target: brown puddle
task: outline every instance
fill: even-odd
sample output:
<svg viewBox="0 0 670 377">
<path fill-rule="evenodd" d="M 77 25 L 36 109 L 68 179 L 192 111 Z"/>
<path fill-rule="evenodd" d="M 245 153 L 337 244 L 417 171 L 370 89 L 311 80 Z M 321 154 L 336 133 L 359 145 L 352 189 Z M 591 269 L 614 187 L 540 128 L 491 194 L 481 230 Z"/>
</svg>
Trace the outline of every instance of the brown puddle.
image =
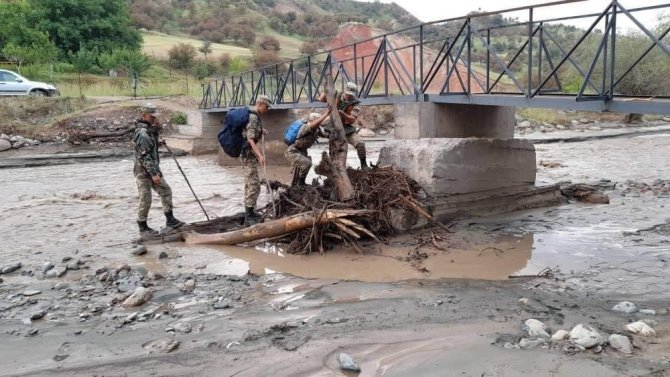
<svg viewBox="0 0 670 377">
<path fill-rule="evenodd" d="M 232 275 L 243 275 L 249 272 L 259 275 L 277 273 L 289 274 L 303 278 L 336 279 L 370 282 L 389 282 L 416 279 L 461 278 L 492 280 L 503 280 L 515 275 L 538 272 L 527 265 L 532 253 L 534 238 L 532 234 L 517 236 L 506 236 L 498 238 L 492 243 L 464 248 L 441 250 L 426 248 L 420 250 L 428 255 L 421 261 L 405 260 L 411 248 L 403 247 L 375 246 L 376 251 L 357 255 L 353 250 L 339 249 L 329 251 L 322 255 L 315 254 L 303 256 L 284 254 L 279 248 L 272 246 L 266 249 L 229 246 L 218 246 L 176 247 L 182 257 L 179 263 L 185 266 L 207 266 L 202 270 L 208 273 Z M 212 253 L 213 249 L 220 253 Z"/>
</svg>

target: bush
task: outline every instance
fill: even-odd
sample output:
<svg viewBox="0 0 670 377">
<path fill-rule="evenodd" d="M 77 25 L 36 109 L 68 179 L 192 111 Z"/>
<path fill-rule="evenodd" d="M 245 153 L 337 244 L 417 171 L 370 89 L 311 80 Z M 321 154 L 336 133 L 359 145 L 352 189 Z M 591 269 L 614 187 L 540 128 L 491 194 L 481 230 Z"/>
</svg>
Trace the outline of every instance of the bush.
<svg viewBox="0 0 670 377">
<path fill-rule="evenodd" d="M 76 73 L 76 69 L 75 69 L 74 65 L 71 64 L 66 62 L 58 62 L 53 65 L 54 72 L 63 73 Z"/>
<path fill-rule="evenodd" d="M 175 125 L 186 125 L 187 123 L 187 116 L 185 113 L 179 112 L 175 112 L 172 117 L 171 119 L 171 123 Z"/>
</svg>

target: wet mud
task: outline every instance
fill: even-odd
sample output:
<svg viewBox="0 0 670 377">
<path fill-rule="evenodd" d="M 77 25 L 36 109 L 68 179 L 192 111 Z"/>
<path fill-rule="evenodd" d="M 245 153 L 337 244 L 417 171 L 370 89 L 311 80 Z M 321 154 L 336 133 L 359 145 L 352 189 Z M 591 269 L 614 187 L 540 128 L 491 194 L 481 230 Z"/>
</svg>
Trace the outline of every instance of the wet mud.
<svg viewBox="0 0 670 377">
<path fill-rule="evenodd" d="M 1 375 L 139 375 L 342 376 L 337 359 L 340 351 L 351 355 L 363 370 L 358 376 L 454 375 L 499 376 L 538 375 L 573 376 L 665 376 L 670 368 L 670 295 L 670 237 L 666 194 L 653 181 L 670 177 L 670 158 L 665 135 L 538 145 L 538 160 L 557 161 L 560 165 L 538 166 L 538 183 L 611 181 L 610 205 L 575 203 L 481 219 L 460 219 L 448 234 L 436 228 L 366 244 L 362 254 L 343 248 L 322 255 L 288 256 L 278 245 L 263 244 L 252 247 L 187 246 L 179 243 L 149 244 L 145 255 L 134 255 L 136 190 L 130 159 L 0 171 L 0 227 L 3 231 L 0 267 L 21 263 L 17 270 L 0 275 L 0 333 Z M 502 346 L 522 338 L 521 323 L 534 317 L 554 329 L 570 329 L 578 323 L 589 323 L 603 333 L 626 333 L 625 324 L 640 319 L 654 319 L 656 338 L 631 337 L 636 348 L 629 357 L 606 346 L 600 354 L 590 350 L 569 354 L 558 344 L 532 349 L 508 349 Z M 180 157 L 180 163 L 210 216 L 234 214 L 242 210 L 243 177 L 240 167 L 220 167 L 210 158 Z M 175 215 L 187 223 L 205 219 L 172 161 L 164 160 L 161 166 L 174 191 Z M 122 302 L 139 286 L 149 288 L 153 297 L 139 307 L 123 307 Z M 657 315 L 613 313 L 612 305 L 627 299 Z M 148 222 L 156 228 L 165 223 L 156 197 Z M 66 270 L 62 277 L 45 277 L 45 263 Z M 270 179 L 288 180 L 288 169 L 270 168 Z M 374 155 L 382 143 L 370 143 Z M 311 151 L 316 164 L 321 150 Z M 262 192 L 261 205 L 268 199 Z"/>
</svg>

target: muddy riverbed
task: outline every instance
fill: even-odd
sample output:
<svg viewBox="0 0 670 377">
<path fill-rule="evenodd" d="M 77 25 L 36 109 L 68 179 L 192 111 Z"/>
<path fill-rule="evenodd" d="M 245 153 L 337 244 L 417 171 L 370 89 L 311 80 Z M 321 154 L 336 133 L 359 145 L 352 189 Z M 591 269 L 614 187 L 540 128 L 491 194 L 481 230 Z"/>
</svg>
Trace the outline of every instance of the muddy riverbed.
<svg viewBox="0 0 670 377">
<path fill-rule="evenodd" d="M 288 256 L 276 245 L 260 245 L 254 248 L 205 246 L 189 247 L 182 244 L 149 245 L 147 254 L 134 256 L 136 190 L 130 160 L 114 159 L 96 162 L 0 170 L 2 246 L 0 267 L 21 263 L 19 270 L 0 275 L 0 375 L 75 375 L 348 376 L 339 370 L 339 353 L 351 355 L 361 368 L 360 376 L 666 376 L 670 367 L 670 216 L 664 183 L 654 181 L 670 178 L 669 134 L 537 145 L 538 160 L 557 163 L 538 167 L 538 185 L 564 181 L 609 183 L 610 205 L 576 203 L 482 219 L 461 219 L 449 234 L 430 229 L 386 240 L 385 245 L 367 244 L 363 255 L 342 248 L 323 255 Z M 210 215 L 225 215 L 242 210 L 242 169 L 217 167 L 212 158 L 180 157 L 180 162 Z M 635 347 L 631 356 L 606 345 L 581 351 L 564 341 L 521 347 L 522 323 L 531 317 L 540 320 L 554 331 L 584 323 L 604 334 L 630 334 Z M 177 217 L 188 222 L 205 219 L 173 162 L 165 158 L 161 165 L 173 189 Z M 644 337 L 627 333 L 625 325 L 639 319 L 650 319 L 657 336 Z M 145 305 L 126 308 L 121 303 L 141 285 L 154 293 Z M 611 307 L 624 299 L 655 312 L 617 313 Z M 155 228 L 164 223 L 157 198 L 148 221 Z M 61 277 L 45 278 L 43 271 L 48 262 L 65 271 Z M 441 249 L 426 246 L 417 249 L 418 240 L 437 236 Z M 270 178 L 287 179 L 288 169 L 270 168 Z M 369 148 L 374 156 L 382 144 L 370 142 Z M 550 268 L 552 274 L 539 278 L 533 276 Z"/>
</svg>

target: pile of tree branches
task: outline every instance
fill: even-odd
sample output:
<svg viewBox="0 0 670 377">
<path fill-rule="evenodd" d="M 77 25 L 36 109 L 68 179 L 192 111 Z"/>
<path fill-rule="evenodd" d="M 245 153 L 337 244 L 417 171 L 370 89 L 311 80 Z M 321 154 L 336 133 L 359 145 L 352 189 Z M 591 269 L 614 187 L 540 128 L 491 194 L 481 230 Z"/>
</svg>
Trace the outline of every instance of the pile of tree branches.
<svg viewBox="0 0 670 377">
<path fill-rule="evenodd" d="M 321 185 L 311 185 L 299 187 L 289 187 L 276 182 L 272 184 L 278 194 L 274 204 L 268 204 L 265 209 L 268 214 L 277 209 L 274 218 L 282 218 L 312 211 L 317 218 L 330 210 L 364 210 L 362 213 L 332 220 L 323 225 L 316 225 L 281 239 L 288 244 L 287 252 L 297 254 L 305 254 L 313 252 L 322 252 L 338 245 L 350 246 L 360 252 L 359 240 L 372 239 L 378 241 L 380 237 L 393 233 L 394 229 L 389 220 L 394 209 L 404 207 L 414 209 L 421 206 L 417 200 L 417 195 L 422 191 L 418 183 L 399 170 L 389 166 L 367 170 L 347 169 L 355 193 L 351 199 L 344 201 L 337 200 L 336 186 L 332 179 L 328 179 Z M 324 168 L 320 165 L 316 171 Z"/>
</svg>

